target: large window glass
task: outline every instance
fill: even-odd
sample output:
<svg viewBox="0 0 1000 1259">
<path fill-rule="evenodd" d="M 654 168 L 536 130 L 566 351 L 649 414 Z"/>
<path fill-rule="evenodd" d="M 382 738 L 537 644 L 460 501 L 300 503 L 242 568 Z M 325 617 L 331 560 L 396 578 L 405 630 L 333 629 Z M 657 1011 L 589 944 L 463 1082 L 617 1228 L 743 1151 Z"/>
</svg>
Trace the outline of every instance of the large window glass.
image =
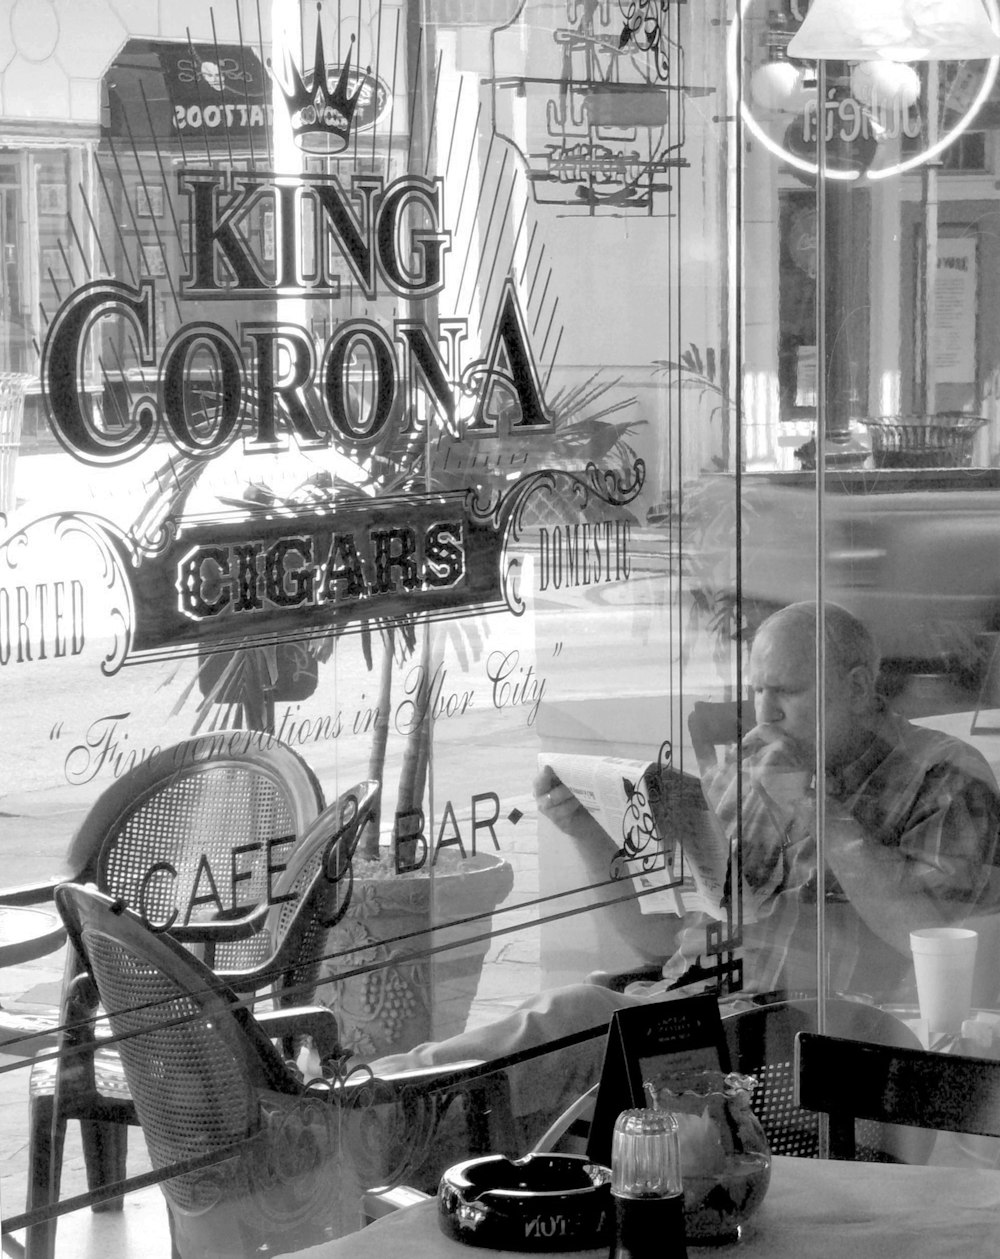
<svg viewBox="0 0 1000 1259">
<path fill-rule="evenodd" d="M 0 826 L 8 892 L 0 906 L 0 1077 L 14 1122 L 2 1190 L 3 1227 L 38 1250 L 70 1255 L 109 1231 L 133 1240 L 163 1199 L 127 1194 L 123 1213 L 89 1213 L 112 1183 L 189 1160 L 165 1188 L 179 1248 L 222 1245 L 226 1235 L 282 1247 L 356 1227 L 361 1190 L 396 1176 L 432 1179 L 444 1159 L 499 1138 L 423 1097 L 417 1122 L 393 1092 L 362 1091 L 362 1076 L 521 1052 L 581 1033 L 581 1043 L 517 1076 L 506 1103 L 525 1143 L 595 1078 L 606 1019 L 618 1005 L 708 988 L 728 1003 L 790 993 L 879 1003 L 921 1033 L 908 930 L 974 922 L 988 958 L 996 804 L 996 450 L 995 62 L 806 62 L 788 50 L 809 6 L 799 1 L 363 0 L 353 5 L 233 2 L 11 10 L 12 51 L 0 73 L 0 675 L 6 767 Z M 124 915 L 85 892 L 63 898 L 73 940 L 64 943 L 51 887 L 65 880 L 97 887 Z M 109 1012 L 94 1085 L 111 1109 L 88 1111 L 96 998 Z M 806 611 L 767 621 L 790 604 L 838 605 L 825 637 Z M 877 879 L 850 858 L 858 846 L 895 857 Z M 996 1003 L 981 963 L 973 1005 Z M 338 1079 L 321 1104 L 301 1078 Z M 269 1023 L 264 1016 L 305 1003 L 312 1014 Z M 336 1202 L 315 1172 L 339 1165 Z M 308 1168 L 273 1152 L 308 1145 Z M 364 1124 L 383 1122 L 379 1159 Z"/>
</svg>

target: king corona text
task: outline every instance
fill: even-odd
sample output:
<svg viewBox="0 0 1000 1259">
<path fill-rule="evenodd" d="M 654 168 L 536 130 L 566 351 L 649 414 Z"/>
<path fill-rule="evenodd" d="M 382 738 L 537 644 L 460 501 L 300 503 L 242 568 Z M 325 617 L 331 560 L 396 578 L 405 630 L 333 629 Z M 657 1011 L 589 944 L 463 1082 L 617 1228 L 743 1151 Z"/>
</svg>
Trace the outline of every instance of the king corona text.
<svg viewBox="0 0 1000 1259">
<path fill-rule="evenodd" d="M 45 340 L 42 369 L 51 427 L 59 442 L 82 463 L 121 464 L 164 437 L 193 458 L 213 458 L 242 436 L 246 454 L 286 450 L 291 435 L 302 450 L 336 445 L 352 452 L 367 449 L 393 425 L 405 432 L 426 418 L 425 398 L 452 429 L 471 440 L 501 436 L 501 423 L 525 437 L 553 430 L 514 281 L 507 277 L 479 357 L 467 362 L 468 320 L 437 316 L 433 328 L 417 318 L 395 318 L 390 329 L 369 317 L 342 320 L 324 339 L 288 319 L 184 323 L 161 348 L 157 343 L 157 281 L 92 280 L 76 290 L 57 311 Z M 176 178 L 189 210 L 184 276 L 171 289 L 178 301 L 249 302 L 257 316 L 261 299 L 282 297 L 336 299 L 342 290 L 334 259 L 368 300 L 384 292 L 419 304 L 442 290 L 450 233 L 444 229 L 442 181 L 409 174 L 385 185 L 381 177 L 355 176 L 347 189 L 336 176 L 181 169 Z M 109 425 L 96 413 L 89 396 L 85 364 L 99 354 L 101 337 L 116 330 L 136 345 L 146 387 Z M 275 240 L 266 260 L 251 224 L 264 211 L 274 222 Z M 204 389 L 187 387 L 207 375 L 218 381 L 207 420 Z M 497 409 L 493 395 L 499 385 L 518 405 Z M 352 387 L 361 361 L 370 387 L 365 394 Z"/>
</svg>

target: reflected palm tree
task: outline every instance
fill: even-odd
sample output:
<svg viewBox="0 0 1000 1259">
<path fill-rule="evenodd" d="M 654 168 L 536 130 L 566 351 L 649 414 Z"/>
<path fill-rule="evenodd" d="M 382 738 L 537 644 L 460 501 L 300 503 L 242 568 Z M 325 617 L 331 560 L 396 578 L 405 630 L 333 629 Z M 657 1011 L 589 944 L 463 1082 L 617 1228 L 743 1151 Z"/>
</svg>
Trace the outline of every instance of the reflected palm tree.
<svg viewBox="0 0 1000 1259">
<path fill-rule="evenodd" d="M 377 440 L 367 446 L 330 448 L 308 457 L 312 469 L 285 493 L 261 479 L 229 483 L 216 472 L 215 505 L 264 518 L 321 508 L 376 502 L 382 498 L 464 491 L 473 486 L 480 501 L 497 498 L 524 474 L 541 466 L 580 474 L 593 462 L 623 475 L 632 471 L 637 455 L 629 440 L 644 420 L 612 418 L 635 404 L 635 397 L 613 396 L 619 381 L 600 381 L 597 375 L 554 394 L 549 408 L 554 427 L 545 439 L 520 435 L 507 415 L 506 435 L 481 444 L 468 439 L 423 395 L 410 415 L 391 415 Z M 275 701 L 305 700 L 317 689 L 320 667 L 335 657 L 342 630 L 299 640 L 259 644 L 249 636 L 239 648 L 199 652 L 195 674 L 185 683 L 172 711 L 175 716 L 194 700 L 193 733 L 234 727 L 275 731 Z M 384 783 L 394 682 L 400 671 L 416 660 L 424 680 L 432 678 L 447 650 L 454 652 L 463 671 L 481 657 L 486 624 L 471 617 L 432 622 L 424 612 L 404 617 L 360 616 L 356 632 L 366 670 L 378 676 L 375 717 L 370 729 L 368 777 Z M 192 497 L 206 479 L 205 460 L 173 456 L 157 475 L 161 489 L 149 499 L 132 533 L 150 541 L 189 511 Z M 429 704 L 405 733 L 395 806 L 396 818 L 418 811 L 424 798 L 432 734 Z M 579 501 L 567 501 L 554 489 L 533 499 L 531 524 L 562 523 L 580 516 Z M 381 818 L 374 815 L 359 846 L 359 856 L 379 856 Z M 362 416 L 371 401 L 362 381 L 352 401 Z M 244 476 L 246 463 L 241 457 L 231 476 Z M 310 400 L 314 415 L 322 413 L 319 398 Z"/>
</svg>

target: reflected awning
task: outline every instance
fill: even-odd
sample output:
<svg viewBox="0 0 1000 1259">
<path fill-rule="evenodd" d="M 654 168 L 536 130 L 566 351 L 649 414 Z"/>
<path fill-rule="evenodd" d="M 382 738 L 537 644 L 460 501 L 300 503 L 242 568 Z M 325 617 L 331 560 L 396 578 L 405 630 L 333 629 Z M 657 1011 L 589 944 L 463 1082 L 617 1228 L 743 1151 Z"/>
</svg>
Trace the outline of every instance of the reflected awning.
<svg viewBox="0 0 1000 1259">
<path fill-rule="evenodd" d="M 134 143 L 140 148 L 167 147 L 173 150 L 191 149 L 204 153 L 206 138 L 220 157 L 227 147 L 248 151 L 252 147 L 265 151 L 271 111 L 271 80 L 257 52 L 247 45 L 177 41 L 129 40 L 103 79 L 102 136 Z"/>
</svg>

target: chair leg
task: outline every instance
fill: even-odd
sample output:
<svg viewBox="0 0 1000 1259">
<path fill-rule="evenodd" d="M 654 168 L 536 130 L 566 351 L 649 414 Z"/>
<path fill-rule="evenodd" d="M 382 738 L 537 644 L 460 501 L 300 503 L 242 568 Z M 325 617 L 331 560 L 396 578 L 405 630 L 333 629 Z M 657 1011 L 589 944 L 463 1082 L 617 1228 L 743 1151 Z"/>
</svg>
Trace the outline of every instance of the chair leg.
<svg viewBox="0 0 1000 1259">
<path fill-rule="evenodd" d="M 171 1246 L 171 1259 L 184 1259 L 177 1239 L 173 1213 L 167 1205 L 167 1213 Z"/>
<path fill-rule="evenodd" d="M 126 1178 L 127 1126 L 122 1123 L 85 1119 L 81 1119 L 81 1135 L 89 1190 L 94 1191 Z M 93 1212 L 114 1212 L 123 1210 L 123 1195 L 94 1203 Z"/>
<path fill-rule="evenodd" d="M 26 1209 L 30 1211 L 57 1203 L 59 1198 L 66 1120 L 62 1116 L 54 1123 L 54 1101 L 51 1094 L 31 1097 L 29 1105 L 28 1183 Z M 53 1218 L 26 1228 L 25 1259 L 54 1259 L 57 1220 Z"/>
</svg>

